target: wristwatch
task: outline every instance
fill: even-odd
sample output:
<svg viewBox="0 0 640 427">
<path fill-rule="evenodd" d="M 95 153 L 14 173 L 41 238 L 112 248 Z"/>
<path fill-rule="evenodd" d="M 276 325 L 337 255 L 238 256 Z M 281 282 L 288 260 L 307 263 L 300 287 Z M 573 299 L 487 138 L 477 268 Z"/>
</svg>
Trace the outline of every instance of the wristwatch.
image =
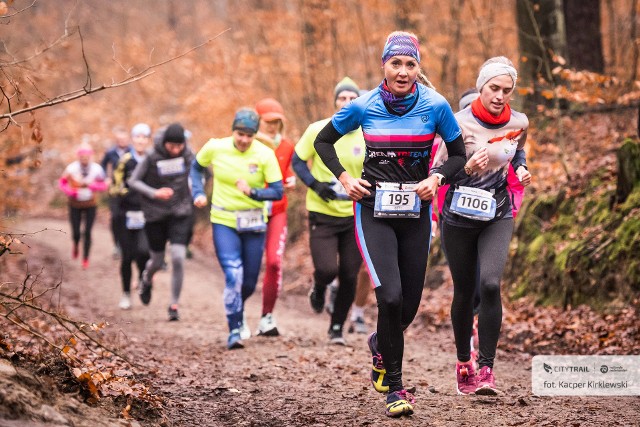
<svg viewBox="0 0 640 427">
<path fill-rule="evenodd" d="M 468 166 L 465 163 L 464 168 L 464 170 L 467 175 L 470 176 L 471 176 L 472 172 L 472 168 Z"/>
<path fill-rule="evenodd" d="M 255 198 L 257 194 L 257 190 L 255 188 L 251 188 L 250 191 L 249 197 L 253 199 L 255 199 Z"/>
<path fill-rule="evenodd" d="M 445 177 L 445 176 L 439 173 L 434 173 L 433 176 L 436 176 L 438 180 L 438 185 L 440 186 L 444 185 Z"/>
</svg>

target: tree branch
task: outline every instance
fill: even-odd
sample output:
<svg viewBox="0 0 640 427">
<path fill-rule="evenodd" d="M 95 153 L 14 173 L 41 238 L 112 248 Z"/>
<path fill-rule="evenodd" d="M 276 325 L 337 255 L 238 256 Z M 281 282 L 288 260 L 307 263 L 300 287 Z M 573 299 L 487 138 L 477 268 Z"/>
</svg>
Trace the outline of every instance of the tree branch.
<svg viewBox="0 0 640 427">
<path fill-rule="evenodd" d="M 0 115 L 0 120 L 7 120 L 14 121 L 14 117 L 30 112 L 67 102 L 107 89 L 112 89 L 134 83 L 147 77 L 154 73 L 154 69 L 181 58 L 194 51 L 212 42 L 230 29 L 230 27 L 215 36 L 185 51 L 178 55 L 151 65 L 137 73 L 130 75 L 126 78 L 118 82 L 109 84 L 105 84 L 95 87 L 85 86 L 90 83 L 90 78 L 83 88 L 79 89 L 57 96 L 39 104 L 33 106 L 29 106 L 18 110 Z M 85 57 L 85 63 L 88 68 L 86 61 Z"/>
<path fill-rule="evenodd" d="M 37 1 L 38 0 L 33 0 L 33 2 L 28 6 L 12 14 L 11 14 L 0 16 L 0 18 L 4 19 L 6 18 L 10 18 L 15 16 L 33 7 Z"/>
</svg>

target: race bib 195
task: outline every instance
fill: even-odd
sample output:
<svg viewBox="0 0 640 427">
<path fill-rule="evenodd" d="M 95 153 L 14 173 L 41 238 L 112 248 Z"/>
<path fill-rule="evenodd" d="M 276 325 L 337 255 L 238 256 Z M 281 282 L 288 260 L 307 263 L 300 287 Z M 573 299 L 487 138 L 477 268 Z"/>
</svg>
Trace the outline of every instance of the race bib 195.
<svg viewBox="0 0 640 427">
<path fill-rule="evenodd" d="M 374 213 L 375 217 L 413 218 L 420 218 L 420 200 L 415 190 L 418 184 L 408 184 L 387 182 L 376 184 L 376 189 Z"/>
</svg>

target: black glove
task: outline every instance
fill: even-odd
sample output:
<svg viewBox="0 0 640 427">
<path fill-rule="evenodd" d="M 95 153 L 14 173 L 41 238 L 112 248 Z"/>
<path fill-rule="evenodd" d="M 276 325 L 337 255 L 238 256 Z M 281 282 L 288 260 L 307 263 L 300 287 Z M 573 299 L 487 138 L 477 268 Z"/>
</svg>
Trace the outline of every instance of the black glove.
<svg viewBox="0 0 640 427">
<path fill-rule="evenodd" d="M 337 195 L 331 187 L 331 183 L 323 182 L 316 180 L 311 184 L 310 188 L 315 192 L 326 202 L 336 199 Z"/>
</svg>

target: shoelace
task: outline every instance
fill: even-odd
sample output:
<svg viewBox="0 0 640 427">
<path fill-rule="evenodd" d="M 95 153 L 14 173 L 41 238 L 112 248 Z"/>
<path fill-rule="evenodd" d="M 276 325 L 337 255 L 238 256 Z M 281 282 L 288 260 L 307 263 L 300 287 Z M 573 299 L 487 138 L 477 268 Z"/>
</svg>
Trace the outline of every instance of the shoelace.
<svg viewBox="0 0 640 427">
<path fill-rule="evenodd" d="M 461 381 L 468 382 L 471 378 L 469 374 L 469 370 L 467 366 L 461 366 L 460 371 L 459 369 L 459 374 L 461 377 Z"/>
<path fill-rule="evenodd" d="M 383 365 L 382 355 L 379 353 L 377 353 L 377 354 L 373 356 L 374 362 L 376 369 L 384 369 L 384 363 Z"/>
<path fill-rule="evenodd" d="M 486 382 L 490 380 L 492 376 L 492 372 L 491 368 L 489 368 L 483 371 L 481 369 L 480 377 L 481 378 L 479 378 L 481 382 Z"/>
<path fill-rule="evenodd" d="M 415 403 L 415 396 L 404 389 L 397 392 L 398 396 L 399 396 L 404 400 L 412 404 Z"/>
</svg>

